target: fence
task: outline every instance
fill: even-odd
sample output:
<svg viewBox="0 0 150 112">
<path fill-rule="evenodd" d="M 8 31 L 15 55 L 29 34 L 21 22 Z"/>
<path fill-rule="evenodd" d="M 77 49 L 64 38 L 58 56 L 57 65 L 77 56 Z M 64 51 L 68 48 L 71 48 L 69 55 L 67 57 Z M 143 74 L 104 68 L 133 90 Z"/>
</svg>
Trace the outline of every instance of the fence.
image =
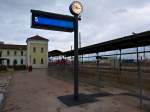
<svg viewBox="0 0 150 112">
<path fill-rule="evenodd" d="M 132 96 L 133 96 L 138 99 L 134 102 L 141 106 L 139 107 L 142 108 L 148 108 L 144 106 L 146 105 L 144 104 L 150 104 L 150 46 L 145 46 L 147 47 L 140 47 L 128 49 L 118 50 L 106 52 L 84 55 L 80 55 L 79 58 L 80 63 L 79 66 L 79 78 L 80 82 L 94 86 L 96 91 L 100 91 L 104 89 L 105 88 L 112 88 L 116 89 L 116 92 L 118 89 L 123 90 L 127 91 L 122 93 L 120 93 Z M 62 79 L 67 80 L 73 80 L 73 57 L 66 57 L 66 61 L 67 60 L 71 62 L 66 64 L 65 63 L 49 65 L 52 66 L 49 68 L 54 68 L 58 72 L 57 76 Z"/>
</svg>

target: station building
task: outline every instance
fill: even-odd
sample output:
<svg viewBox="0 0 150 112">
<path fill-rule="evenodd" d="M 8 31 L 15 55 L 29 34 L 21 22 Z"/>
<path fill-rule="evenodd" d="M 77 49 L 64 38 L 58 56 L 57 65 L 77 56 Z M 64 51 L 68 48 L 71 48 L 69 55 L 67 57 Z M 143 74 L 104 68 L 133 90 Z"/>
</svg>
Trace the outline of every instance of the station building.
<svg viewBox="0 0 150 112">
<path fill-rule="evenodd" d="M 32 65 L 33 68 L 47 68 L 48 66 L 48 39 L 44 38 L 40 36 L 36 35 L 36 36 L 31 37 L 26 40 L 27 45 L 20 45 L 4 44 L 2 41 L 0 44 L 0 65 L 13 66 L 25 65 L 26 66 Z"/>
</svg>

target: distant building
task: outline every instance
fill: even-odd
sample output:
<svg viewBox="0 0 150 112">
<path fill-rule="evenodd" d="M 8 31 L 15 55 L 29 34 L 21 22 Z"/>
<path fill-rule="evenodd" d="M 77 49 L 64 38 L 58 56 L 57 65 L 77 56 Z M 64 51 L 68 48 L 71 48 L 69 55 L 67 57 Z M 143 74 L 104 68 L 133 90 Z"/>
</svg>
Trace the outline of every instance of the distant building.
<svg viewBox="0 0 150 112">
<path fill-rule="evenodd" d="M 5 59 L 1 64 L 8 65 L 8 66 L 19 65 L 25 65 L 26 63 L 26 54 L 27 54 L 26 50 L 27 46 L 25 45 L 18 45 L 4 44 L 0 44 L 0 58 Z"/>
<path fill-rule="evenodd" d="M 41 37 L 37 35 L 32 37 L 31 37 L 26 40 L 27 44 L 28 45 L 19 45 L 5 44 L 2 42 L 1 41 L 0 48 L 0 66 L 1 64 L 9 66 L 21 65 L 25 65 L 27 66 L 32 65 L 34 69 L 35 68 L 47 68 L 48 66 L 48 39 Z"/>
<path fill-rule="evenodd" d="M 47 68 L 48 66 L 48 39 L 46 39 L 42 37 L 38 36 L 33 36 L 35 37 L 28 38 L 26 42 L 27 42 L 27 61 L 28 65 L 32 65 L 34 69 L 35 68 Z"/>
<path fill-rule="evenodd" d="M 2 41 L 0 41 L 0 44 L 4 44 L 4 42 Z"/>
</svg>

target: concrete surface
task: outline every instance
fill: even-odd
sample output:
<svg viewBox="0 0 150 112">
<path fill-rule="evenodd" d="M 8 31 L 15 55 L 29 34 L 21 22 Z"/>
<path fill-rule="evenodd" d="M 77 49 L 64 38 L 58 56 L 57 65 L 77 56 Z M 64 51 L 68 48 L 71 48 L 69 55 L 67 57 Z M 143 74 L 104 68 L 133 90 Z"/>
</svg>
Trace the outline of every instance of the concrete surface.
<svg viewBox="0 0 150 112">
<path fill-rule="evenodd" d="M 61 80 L 51 77 L 51 72 L 45 69 L 34 69 L 33 72 L 22 71 L 16 72 L 15 72 L 12 80 L 10 85 L 9 85 L 6 98 L 5 105 L 3 109 L 3 112 L 140 112 L 139 108 L 137 107 L 138 105 L 138 101 L 136 98 L 129 96 L 117 95 L 105 97 L 100 97 L 96 99 L 100 100 L 98 102 L 80 105 L 81 106 L 68 107 L 58 100 L 57 97 L 59 96 L 71 94 L 73 93 L 73 86 L 71 82 L 69 82 Z M 90 89 L 91 88 L 86 86 L 86 87 L 82 86 L 81 88 L 80 86 L 80 92 L 83 93 L 91 93 Z"/>
</svg>

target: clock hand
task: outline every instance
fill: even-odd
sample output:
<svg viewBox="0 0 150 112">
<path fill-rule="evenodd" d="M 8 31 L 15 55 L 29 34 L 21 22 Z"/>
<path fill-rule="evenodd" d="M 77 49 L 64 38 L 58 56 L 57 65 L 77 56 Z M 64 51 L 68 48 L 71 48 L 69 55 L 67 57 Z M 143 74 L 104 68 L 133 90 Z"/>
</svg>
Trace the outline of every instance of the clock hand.
<svg viewBox="0 0 150 112">
<path fill-rule="evenodd" d="M 76 6 L 75 8 L 77 9 L 81 9 L 81 8 Z"/>
</svg>

